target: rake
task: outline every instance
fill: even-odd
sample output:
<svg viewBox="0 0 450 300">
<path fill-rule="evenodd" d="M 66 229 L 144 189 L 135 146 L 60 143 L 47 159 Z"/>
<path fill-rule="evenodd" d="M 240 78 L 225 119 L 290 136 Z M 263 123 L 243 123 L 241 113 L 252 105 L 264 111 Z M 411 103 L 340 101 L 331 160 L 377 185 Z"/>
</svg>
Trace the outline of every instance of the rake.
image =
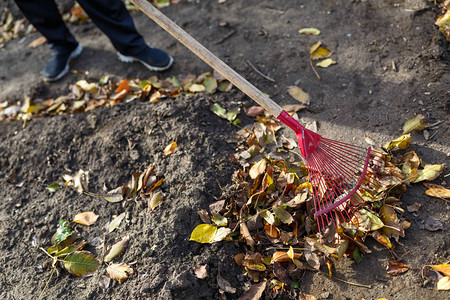
<svg viewBox="0 0 450 300">
<path fill-rule="evenodd" d="M 375 172 L 368 167 L 376 168 L 377 164 L 377 158 L 381 155 L 370 147 L 366 148 L 328 139 L 304 127 L 272 100 L 245 79 L 222 61 L 152 5 L 145 0 L 132 0 L 132 2 L 154 21 L 190 50 L 244 93 L 293 130 L 296 135 L 301 153 L 305 161 L 313 191 L 315 211 L 314 215 L 318 222 L 319 228 L 325 229 L 326 225 L 333 220 L 338 222 L 350 220 L 357 211 L 356 207 L 364 201 L 360 190 L 368 190 L 376 185 L 376 181 L 373 176 Z"/>
</svg>

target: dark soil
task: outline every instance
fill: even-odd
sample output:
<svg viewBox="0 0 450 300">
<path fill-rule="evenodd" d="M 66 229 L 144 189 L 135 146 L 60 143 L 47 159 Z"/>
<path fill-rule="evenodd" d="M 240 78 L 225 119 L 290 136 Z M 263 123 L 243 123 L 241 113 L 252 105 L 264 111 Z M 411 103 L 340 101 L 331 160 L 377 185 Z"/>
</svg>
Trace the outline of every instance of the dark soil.
<svg viewBox="0 0 450 300">
<path fill-rule="evenodd" d="M 229 298 L 237 298 L 243 291 L 244 283 L 232 256 L 242 251 L 239 245 L 225 242 L 203 245 L 188 241 L 191 231 L 201 222 L 196 212 L 221 196 L 221 188 L 230 183 L 232 174 L 238 167 L 229 158 L 235 150 L 235 127 L 214 115 L 209 108 L 215 101 L 228 108 L 254 105 L 252 101 L 235 89 L 229 93 L 181 96 L 151 104 L 138 101 L 78 114 L 33 119 L 23 128 L 21 122 L 0 123 L 0 298 L 5 299 L 29 299 L 38 297 L 50 275 L 49 259 L 38 247 L 47 248 L 61 218 L 71 219 L 78 212 L 93 211 L 101 217 L 90 227 L 76 226 L 76 231 L 88 241 L 104 236 L 103 229 L 113 216 L 126 211 L 127 217 L 120 229 L 105 237 L 108 245 L 129 234 L 130 244 L 121 260 L 133 263 L 135 274 L 123 284 L 114 283 L 104 291 L 99 285 L 99 279 L 105 272 L 104 266 L 90 278 L 77 278 L 64 271 L 50 281 L 44 298 L 73 299 L 215 299 L 220 297 L 216 277 L 220 265 L 222 276 L 238 289 L 235 295 L 228 294 Z M 377 0 L 342 1 L 229 0 L 222 4 L 212 1 L 182 2 L 163 9 L 166 14 L 236 70 L 282 105 L 295 102 L 287 93 L 287 86 L 298 85 L 312 96 L 310 108 L 299 115 L 303 122 L 318 120 L 320 135 L 344 141 L 364 145 L 364 133 L 384 143 L 400 135 L 404 120 L 420 112 L 431 122 L 443 121 L 437 130 L 431 129 L 429 141 L 420 133 L 413 133 L 414 150 L 428 163 L 449 163 L 450 57 L 448 44 L 433 24 L 438 14 L 436 5 L 424 0 L 385 1 Z M 318 273 L 309 272 L 299 280 L 301 290 L 308 294 L 335 299 L 444 299 L 448 294 L 436 291 L 421 278 L 420 271 L 424 265 L 442 262 L 449 258 L 449 236 L 446 230 L 431 232 L 422 229 L 423 220 L 430 216 L 437 218 L 448 228 L 449 216 L 448 202 L 426 196 L 422 186 L 414 185 L 402 196 L 403 208 L 416 202 L 423 205 L 417 213 L 404 213 L 412 225 L 401 240 L 404 262 L 411 268 L 407 273 L 395 277 L 387 275 L 385 269 L 391 255 L 384 247 L 369 239 L 367 244 L 373 252 L 364 256 L 360 265 L 346 258 L 337 265 L 335 275 L 349 281 L 372 285 L 371 290 L 332 280 Z M 144 78 L 155 75 L 140 65 L 120 63 L 110 42 L 92 23 L 69 27 L 86 49 L 72 67 L 87 74 L 72 73 L 57 83 L 45 83 L 39 74 L 51 52 L 44 46 L 32 49 L 27 45 L 41 35 L 36 33 L 8 42 L 0 51 L 0 101 L 19 102 L 26 96 L 45 99 L 69 93 L 69 85 L 81 79 L 95 81 L 108 73 L 115 81 L 127 78 Z M 149 214 L 145 202 L 108 203 L 104 200 L 78 194 L 75 190 L 64 188 L 51 195 L 47 189 L 48 184 L 62 181 L 63 174 L 72 174 L 81 169 L 90 171 L 90 190 L 101 192 L 127 183 L 134 172 L 141 171 L 154 164 L 157 175 L 166 178 L 162 187 L 165 197 L 161 206 Z M 175 59 L 175 65 L 160 77 L 210 71 L 206 65 L 141 13 L 133 13 L 135 24 L 148 42 L 171 53 Z M 309 64 L 308 46 L 320 39 L 332 52 L 337 64 L 318 71 L 322 79 L 318 81 Z M 201 280 L 194 276 L 191 268 L 201 264 L 208 264 L 209 279 Z M 302 27 L 317 27 L 323 32 L 318 38 L 296 33 Z M 162 152 L 165 146 L 175 140 L 179 146 L 174 154 L 165 157 Z M 277 82 L 273 84 L 256 73 L 247 61 Z M 436 183 L 448 186 L 449 177 L 441 176 Z M 90 246 L 91 251 L 101 255 L 100 250 Z M 242 116 L 245 125 L 253 121 Z"/>
</svg>

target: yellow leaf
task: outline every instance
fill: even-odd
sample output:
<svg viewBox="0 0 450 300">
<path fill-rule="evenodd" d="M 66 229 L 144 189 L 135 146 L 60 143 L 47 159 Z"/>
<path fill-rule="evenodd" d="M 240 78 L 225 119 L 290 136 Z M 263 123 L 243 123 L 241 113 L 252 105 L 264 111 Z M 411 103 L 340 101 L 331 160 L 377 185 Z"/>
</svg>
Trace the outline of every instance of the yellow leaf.
<svg viewBox="0 0 450 300">
<path fill-rule="evenodd" d="M 214 239 L 217 232 L 217 227 L 209 224 L 200 224 L 195 228 L 191 234 L 190 240 L 193 241 L 200 243 L 211 243 Z"/>
<path fill-rule="evenodd" d="M 97 215 L 93 212 L 83 212 L 78 214 L 74 217 L 73 222 L 87 226 L 89 226 L 95 223 L 97 220 L 99 216 L 100 215 Z"/>
<path fill-rule="evenodd" d="M 154 210 L 162 201 L 164 198 L 164 194 L 160 191 L 156 193 L 149 199 L 148 204 L 148 206 L 149 212 Z"/>
<path fill-rule="evenodd" d="M 440 290 L 450 290 L 450 276 L 444 276 L 438 281 L 437 285 L 437 289 Z"/>
<path fill-rule="evenodd" d="M 321 33 L 319 29 L 315 28 L 302 28 L 297 31 L 301 34 L 310 35 L 314 35 L 316 36 L 321 34 L 319 33 Z"/>
<path fill-rule="evenodd" d="M 75 85 L 82 89 L 82 90 L 91 94 L 93 94 L 97 91 L 98 87 L 99 86 L 95 83 L 89 83 L 85 80 L 81 80 L 77 82 L 76 81 Z"/>
<path fill-rule="evenodd" d="M 425 191 L 426 194 L 432 197 L 441 198 L 450 199 L 450 190 L 439 185 L 427 183 L 424 183 L 424 185 L 429 189 Z"/>
<path fill-rule="evenodd" d="M 392 247 L 392 245 L 388 237 L 382 234 L 378 231 L 374 231 L 372 234 L 372 235 L 380 244 L 384 245 L 388 248 L 391 249 Z"/>
<path fill-rule="evenodd" d="M 397 239 L 400 236 L 404 237 L 404 230 L 402 226 L 401 227 L 400 222 L 395 211 L 393 207 L 385 204 L 381 207 L 380 212 L 382 221 L 386 226 L 383 227 L 382 230 L 385 235 L 389 237 L 393 236 Z"/>
<path fill-rule="evenodd" d="M 431 165 L 427 164 L 429 165 L 425 165 L 424 169 L 420 170 L 418 170 L 417 177 L 413 182 L 415 183 L 426 180 L 427 181 L 431 181 L 437 178 L 443 171 L 445 167 L 445 164 Z"/>
<path fill-rule="evenodd" d="M 312 192 L 312 186 L 310 182 L 305 182 L 301 184 L 296 188 L 296 192 L 297 194 L 300 190 L 309 189 L 309 190 L 312 194 L 313 190 Z"/>
<path fill-rule="evenodd" d="M 291 245 L 287 253 L 290 259 L 294 260 L 294 251 Z"/>
<path fill-rule="evenodd" d="M 125 216 L 126 215 L 124 211 L 123 213 L 122 213 L 114 218 L 109 224 L 108 227 L 108 233 L 110 233 L 114 231 L 115 229 L 119 227 L 121 222 Z"/>
<path fill-rule="evenodd" d="M 295 99 L 301 103 L 305 105 L 309 105 L 310 103 L 310 98 L 309 94 L 305 92 L 300 88 L 296 86 L 288 86 L 288 93 Z"/>
<path fill-rule="evenodd" d="M 442 264 L 438 265 L 427 265 L 435 270 L 442 273 L 447 276 L 450 276 L 450 264 Z"/>
<path fill-rule="evenodd" d="M 424 115 L 420 114 L 418 115 L 417 115 L 408 119 L 403 126 L 403 134 L 412 133 L 410 132 L 416 131 L 420 131 L 424 129 L 425 129 L 428 124 L 428 121 L 424 121 Z"/>
<path fill-rule="evenodd" d="M 405 149 L 409 147 L 411 141 L 411 137 L 410 134 L 405 134 L 388 143 L 383 147 L 387 150 L 390 150 L 394 148 L 397 148 L 401 150 Z"/>
<path fill-rule="evenodd" d="M 438 26 L 442 28 L 446 27 L 450 27 L 450 10 L 447 10 L 445 14 L 439 17 L 435 23 Z"/>
<path fill-rule="evenodd" d="M 317 42 L 310 47 L 310 56 L 311 60 L 312 60 L 324 59 L 329 57 L 332 55 L 332 51 L 322 46 L 321 45 L 321 41 Z"/>
<path fill-rule="evenodd" d="M 252 166 L 249 171 L 249 174 L 252 179 L 256 179 L 259 176 L 265 172 L 267 164 L 266 160 L 263 158 Z"/>
<path fill-rule="evenodd" d="M 334 59 L 328 58 L 326 59 L 321 61 L 317 63 L 316 62 L 316 66 L 324 68 L 328 68 L 331 65 L 336 64 L 336 61 L 332 60 Z"/>
<path fill-rule="evenodd" d="M 177 143 L 175 142 L 173 142 L 171 143 L 165 147 L 164 152 L 163 152 L 166 156 L 171 154 L 174 153 L 174 152 L 177 147 Z"/>
</svg>

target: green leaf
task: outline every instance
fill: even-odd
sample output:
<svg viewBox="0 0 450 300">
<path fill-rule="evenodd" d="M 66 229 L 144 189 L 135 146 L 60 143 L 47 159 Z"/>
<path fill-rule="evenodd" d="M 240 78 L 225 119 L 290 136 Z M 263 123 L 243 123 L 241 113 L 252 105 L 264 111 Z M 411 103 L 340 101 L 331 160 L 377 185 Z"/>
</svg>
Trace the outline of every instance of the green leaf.
<svg viewBox="0 0 450 300">
<path fill-rule="evenodd" d="M 52 245 L 56 245 L 58 244 L 67 238 L 72 234 L 72 231 L 70 227 L 68 226 L 69 222 L 63 219 L 61 221 L 60 219 L 59 225 L 56 232 L 51 239 Z"/>
<path fill-rule="evenodd" d="M 415 131 L 420 131 L 424 129 L 425 129 L 428 124 L 428 121 L 425 121 L 424 118 L 425 118 L 424 115 L 420 114 L 418 115 L 417 115 L 408 119 L 403 126 L 403 134 L 407 134 L 412 132 Z"/>
<path fill-rule="evenodd" d="M 354 259 L 357 263 L 361 263 L 362 261 L 362 256 L 361 256 L 359 248 L 355 248 L 355 249 L 352 254 L 352 255 Z"/>
<path fill-rule="evenodd" d="M 275 214 L 283 223 L 287 224 L 291 224 L 294 220 L 291 214 L 284 209 L 284 208 L 280 206 L 272 207 Z"/>
<path fill-rule="evenodd" d="M 109 262 L 111 261 L 120 255 L 124 252 L 128 244 L 129 238 L 129 236 L 125 236 L 123 239 L 112 246 L 111 247 L 111 248 L 107 250 L 103 259 L 104 262 Z"/>
<path fill-rule="evenodd" d="M 211 243 L 214 239 L 217 232 L 217 227 L 209 224 L 199 224 L 193 231 L 189 240 L 194 241 L 200 243 Z"/>
<path fill-rule="evenodd" d="M 217 103 L 213 104 L 210 109 L 212 110 L 211 111 L 217 115 L 222 118 L 227 119 L 227 111 L 222 106 Z"/>
<path fill-rule="evenodd" d="M 216 92 L 218 86 L 217 81 L 213 76 L 208 76 L 204 79 L 203 83 L 205 86 L 207 94 L 208 93 L 212 94 L 215 92 Z"/>
<path fill-rule="evenodd" d="M 47 187 L 47 188 L 49 192 L 53 193 L 59 190 L 60 189 L 60 185 L 57 183 L 53 183 L 51 184 Z"/>
<path fill-rule="evenodd" d="M 77 251 L 70 254 L 64 259 L 64 266 L 67 271 L 72 274 L 76 276 L 80 276 L 84 277 L 90 275 L 99 267 L 100 263 L 93 255 L 91 252 L 85 251 Z"/>
</svg>

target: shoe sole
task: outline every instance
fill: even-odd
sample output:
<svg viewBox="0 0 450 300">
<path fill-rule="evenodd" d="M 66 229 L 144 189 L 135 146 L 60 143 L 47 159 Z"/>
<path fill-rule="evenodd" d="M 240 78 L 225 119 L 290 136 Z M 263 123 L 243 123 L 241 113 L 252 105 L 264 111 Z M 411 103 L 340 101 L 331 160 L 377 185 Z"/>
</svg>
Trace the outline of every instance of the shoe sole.
<svg viewBox="0 0 450 300">
<path fill-rule="evenodd" d="M 83 48 L 81 44 L 78 44 L 77 48 L 71 52 L 66 65 L 63 71 L 58 74 L 57 76 L 52 78 L 44 77 L 44 80 L 50 82 L 56 81 L 60 79 L 66 75 L 69 71 L 70 69 L 70 65 L 71 61 L 80 55 L 83 50 Z"/>
<path fill-rule="evenodd" d="M 144 65 L 145 67 L 152 71 L 164 71 L 168 69 L 172 66 L 174 60 L 173 59 L 169 54 L 169 57 L 170 58 L 169 62 L 166 66 L 160 67 L 156 67 L 148 64 L 141 60 L 131 56 L 126 56 L 124 55 L 119 52 L 117 52 L 118 58 L 121 62 L 130 63 L 137 61 Z"/>
</svg>

